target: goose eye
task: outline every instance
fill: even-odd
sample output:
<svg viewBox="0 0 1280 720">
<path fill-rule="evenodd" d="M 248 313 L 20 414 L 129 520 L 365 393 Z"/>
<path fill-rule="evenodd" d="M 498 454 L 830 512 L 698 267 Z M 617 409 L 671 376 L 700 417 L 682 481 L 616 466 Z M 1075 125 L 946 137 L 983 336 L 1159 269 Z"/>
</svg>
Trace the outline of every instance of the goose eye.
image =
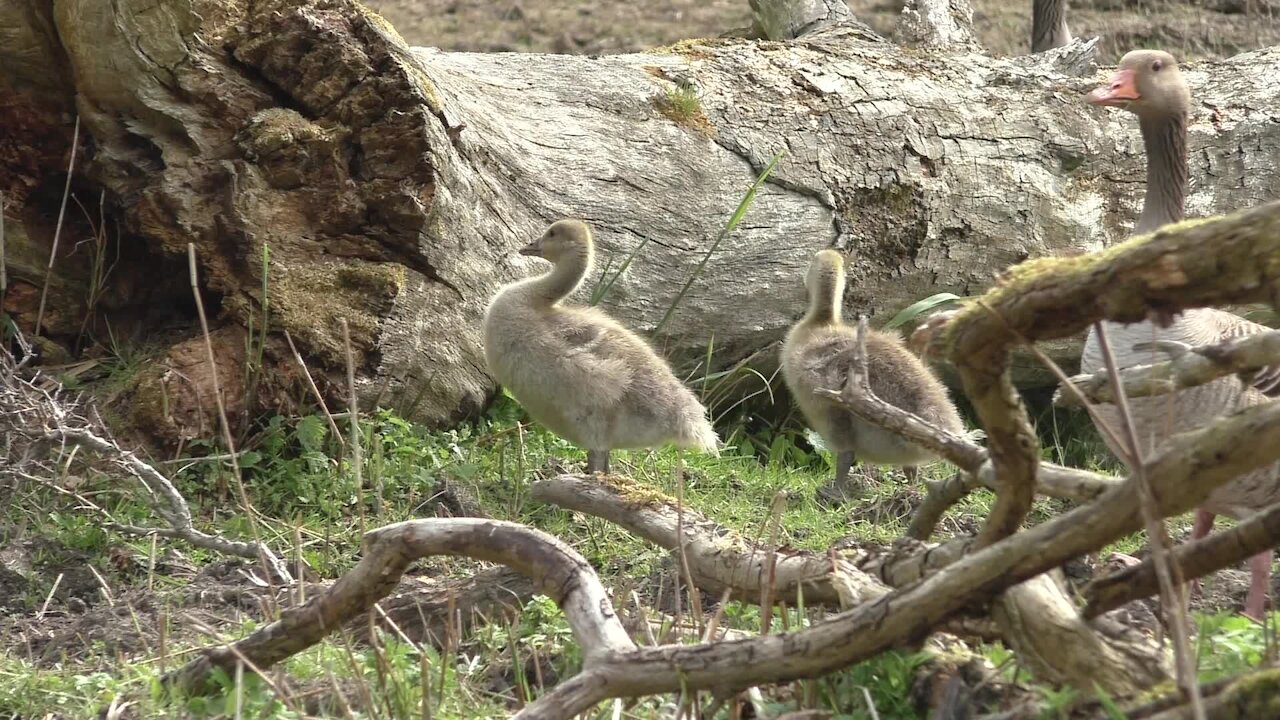
<svg viewBox="0 0 1280 720">
<path fill-rule="evenodd" d="M 1162 69 L 1163 65 L 1160 60 L 1155 60 L 1152 64 L 1151 68 L 1153 72 L 1158 72 Z"/>
</svg>

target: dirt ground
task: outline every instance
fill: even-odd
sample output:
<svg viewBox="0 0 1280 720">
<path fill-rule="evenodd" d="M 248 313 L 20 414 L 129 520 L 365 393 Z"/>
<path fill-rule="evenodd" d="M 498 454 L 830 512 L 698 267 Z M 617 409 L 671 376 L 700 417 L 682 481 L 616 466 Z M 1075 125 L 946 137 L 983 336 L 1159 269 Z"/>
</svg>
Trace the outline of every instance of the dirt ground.
<svg viewBox="0 0 1280 720">
<path fill-rule="evenodd" d="M 649 3 L 572 0 L 366 0 L 367 4 L 382 13 L 411 44 L 453 50 L 486 52 L 507 51 L 594 54 L 634 52 L 687 38 L 712 37 L 751 24 L 747 0 L 655 0 Z M 1280 43 L 1280 0 L 1192 0 L 1188 2 L 1164 2 L 1148 0 L 1086 0 L 1071 3 L 1068 19 L 1072 32 L 1083 37 L 1102 36 L 1100 63 L 1112 62 L 1130 48 L 1145 46 L 1168 50 L 1183 60 L 1225 57 L 1250 49 Z M 1025 54 L 1029 48 L 1030 0 L 972 0 L 980 39 L 993 55 Z M 898 0 L 848 0 L 855 14 L 881 34 L 891 35 L 902 5 Z"/>
</svg>

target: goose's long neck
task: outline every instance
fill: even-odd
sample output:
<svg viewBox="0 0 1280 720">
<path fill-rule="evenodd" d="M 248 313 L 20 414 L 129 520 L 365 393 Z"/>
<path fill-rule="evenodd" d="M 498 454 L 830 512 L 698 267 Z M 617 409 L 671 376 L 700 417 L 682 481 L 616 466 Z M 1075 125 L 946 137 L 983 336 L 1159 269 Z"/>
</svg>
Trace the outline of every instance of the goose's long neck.
<svg viewBox="0 0 1280 720">
<path fill-rule="evenodd" d="M 1147 159 L 1147 184 L 1142 211 L 1135 228 L 1135 234 L 1148 233 L 1168 224 L 1180 221 L 1184 218 L 1184 204 L 1188 175 L 1186 148 L 1186 113 L 1177 113 L 1171 116 L 1153 119 L 1141 118 L 1140 123 Z M 1147 334 L 1154 325 L 1151 321 L 1123 324 L 1106 321 L 1105 325 L 1114 333 L 1123 325 L 1136 332 Z M 1144 337 L 1143 343 L 1150 338 Z"/>
<path fill-rule="evenodd" d="M 806 325 L 814 325 L 835 324 L 841 322 L 841 306 L 844 284 L 844 279 L 841 275 L 833 273 L 819 277 L 812 288 L 808 310 L 803 321 Z"/>
<path fill-rule="evenodd" d="M 574 292 L 590 270 L 593 263 L 593 253 L 591 248 L 587 247 L 576 253 L 567 254 L 558 259 L 550 273 L 529 281 L 535 303 L 550 306 L 564 299 Z"/>
<path fill-rule="evenodd" d="M 1186 114 L 1180 112 L 1171 116 L 1153 119 L 1141 118 L 1140 122 L 1147 158 L 1147 186 L 1141 215 L 1134 232 L 1141 234 L 1153 231 L 1164 225 L 1180 221 L 1184 218 L 1184 205 L 1188 176 L 1186 144 Z"/>
<path fill-rule="evenodd" d="M 1071 36 L 1066 23 L 1066 0 L 1033 0 L 1032 51 L 1037 53 L 1057 47 L 1064 46 L 1071 42 Z"/>
</svg>

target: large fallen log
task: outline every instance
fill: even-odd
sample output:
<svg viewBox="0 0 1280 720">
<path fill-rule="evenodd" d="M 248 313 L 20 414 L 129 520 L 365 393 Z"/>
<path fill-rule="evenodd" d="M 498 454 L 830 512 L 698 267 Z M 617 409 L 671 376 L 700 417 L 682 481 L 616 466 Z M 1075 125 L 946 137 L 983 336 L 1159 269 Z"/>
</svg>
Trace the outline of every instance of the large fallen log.
<svg viewBox="0 0 1280 720">
<path fill-rule="evenodd" d="M 847 309 L 881 320 L 931 292 L 980 292 L 996 272 L 1024 258 L 1098 249 L 1125 235 L 1137 205 L 1141 142 L 1126 119 L 1086 107 L 1077 96 L 1091 81 L 1059 74 L 1056 55 L 993 59 L 958 46 L 903 51 L 845 18 L 793 41 L 695 40 L 642 54 L 595 57 L 454 53 L 409 48 L 384 21 L 351 0 L 98 2 L 94 0 L 0 0 L 0 87 L 6 94 L 0 112 L 11 151 L 0 155 L 11 259 L 4 307 L 29 331 L 36 323 L 76 113 L 82 131 L 71 202 L 52 274 L 42 333 L 72 346 L 87 315 L 89 334 L 105 338 L 105 328 L 194 327 L 176 253 L 195 242 L 210 304 L 220 310 L 227 364 L 243 365 L 246 341 L 270 314 L 262 374 L 223 373 L 230 406 L 262 377 L 259 405 L 286 406 L 299 375 L 280 339 L 287 329 L 320 378 L 341 368 L 340 318 L 352 328 L 364 399 L 378 398 L 421 420 L 444 423 L 478 411 L 494 391 L 482 359 L 478 326 L 487 299 L 499 284 L 534 270 L 512 251 L 559 215 L 581 215 L 597 229 L 602 262 L 615 269 L 638 253 L 603 301 L 625 323 L 653 332 L 754 176 L 779 149 L 786 153 L 742 224 L 712 256 L 657 339 L 678 361 L 701 357 L 713 337 L 721 367 L 776 341 L 803 306 L 802 270 L 813 251 L 832 245 L 852 252 Z M 1280 130 L 1266 110 L 1280 101 L 1275 49 L 1187 68 L 1195 99 L 1190 149 L 1194 212 L 1220 212 L 1280 195 Z M 134 419 L 170 440 L 196 434 L 213 391 L 179 334 L 163 362 L 150 364 L 135 381 Z M 79 241 L 102 230 L 118 259 L 91 302 L 93 265 Z M 1052 384 L 1052 379 L 1026 357 L 1013 365 L 1019 384 Z M 1055 357 L 1071 370 L 1075 344 L 1059 339 Z"/>
</svg>

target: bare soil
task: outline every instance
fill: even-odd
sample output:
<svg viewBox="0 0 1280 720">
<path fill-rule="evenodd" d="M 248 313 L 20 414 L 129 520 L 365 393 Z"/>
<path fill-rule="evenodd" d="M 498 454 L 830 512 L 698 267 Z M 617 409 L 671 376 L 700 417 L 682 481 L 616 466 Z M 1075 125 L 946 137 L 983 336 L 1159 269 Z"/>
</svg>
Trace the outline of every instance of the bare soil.
<svg viewBox="0 0 1280 720">
<path fill-rule="evenodd" d="M 683 39 L 713 37 L 751 24 L 747 0 L 654 0 L 649 3 L 570 0 L 366 0 L 368 5 L 382 13 L 411 44 L 460 51 L 498 52 L 504 51 L 583 54 L 627 53 L 664 45 Z M 1101 36 L 1099 63 L 1109 63 L 1134 47 L 1155 47 L 1169 51 L 1183 60 L 1226 57 L 1258 47 L 1280 44 L 1280 0 L 1193 0 L 1189 2 L 1162 2 L 1158 0 L 1084 0 L 1072 3 L 1068 15 L 1071 31 L 1081 37 Z M 994 55 L 1015 55 L 1029 52 L 1030 0 L 974 0 L 974 23 L 982 44 Z M 891 35 L 903 4 L 897 0 L 848 0 L 856 16 L 883 35 Z"/>
</svg>

